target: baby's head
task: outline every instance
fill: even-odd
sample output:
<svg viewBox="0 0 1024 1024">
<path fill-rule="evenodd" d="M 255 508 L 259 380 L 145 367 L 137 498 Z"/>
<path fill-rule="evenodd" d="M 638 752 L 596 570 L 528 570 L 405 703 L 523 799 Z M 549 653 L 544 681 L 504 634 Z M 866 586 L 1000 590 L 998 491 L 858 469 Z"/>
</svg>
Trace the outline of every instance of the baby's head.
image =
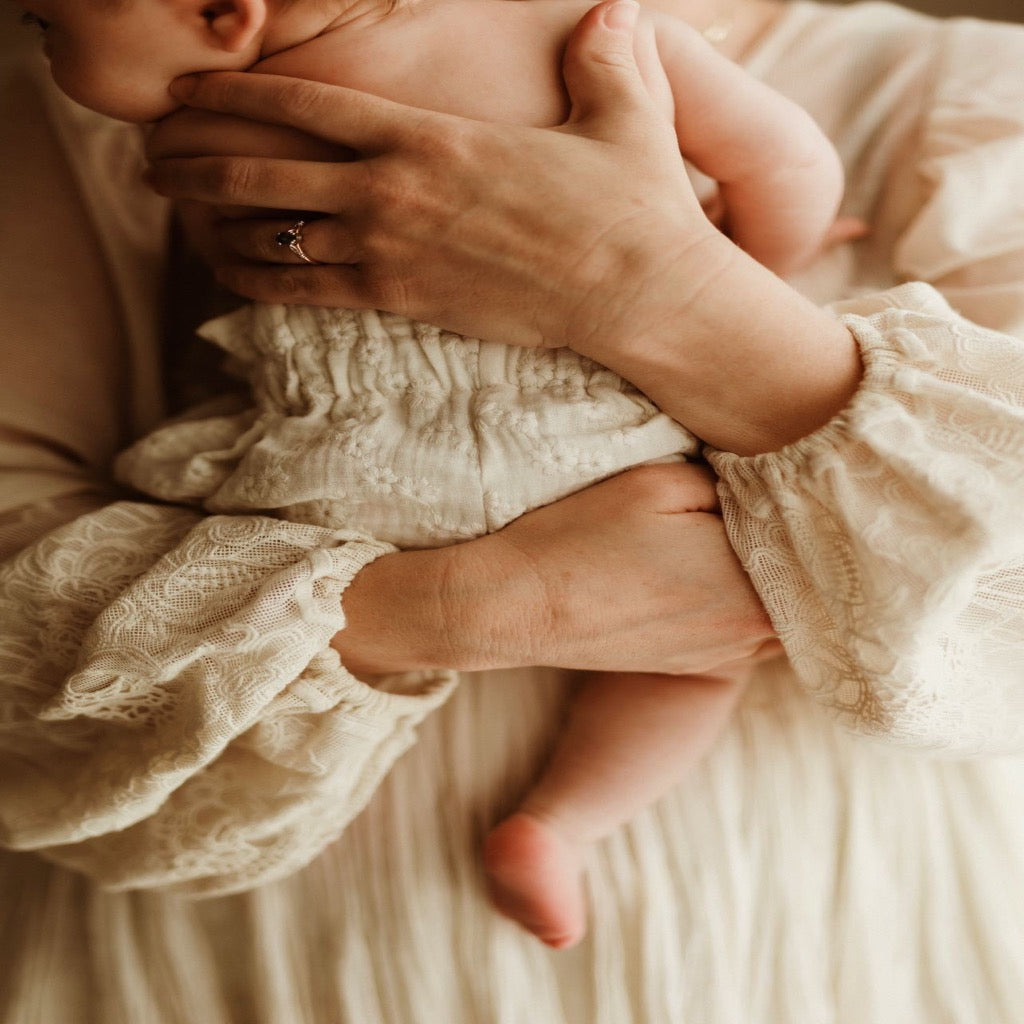
<svg viewBox="0 0 1024 1024">
<path fill-rule="evenodd" d="M 44 49 L 50 61 L 53 77 L 60 88 L 79 103 L 112 117 L 137 122 L 156 120 L 170 112 L 176 105 L 167 88 L 177 76 L 195 71 L 245 69 L 257 61 L 268 16 L 268 0 L 15 0 L 25 11 L 25 20 L 37 23 L 44 33 Z"/>
</svg>

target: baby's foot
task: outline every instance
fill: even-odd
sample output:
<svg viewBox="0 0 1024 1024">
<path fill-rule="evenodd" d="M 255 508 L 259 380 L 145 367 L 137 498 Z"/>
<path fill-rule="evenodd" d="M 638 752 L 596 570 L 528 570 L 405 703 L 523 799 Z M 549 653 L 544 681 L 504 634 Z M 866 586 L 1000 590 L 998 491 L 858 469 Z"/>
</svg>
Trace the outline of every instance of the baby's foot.
<svg viewBox="0 0 1024 1024">
<path fill-rule="evenodd" d="M 548 821 L 520 810 L 498 825 L 484 840 L 483 858 L 492 902 L 498 911 L 517 922 L 551 947 L 559 949 L 575 945 L 584 935 L 586 918 L 581 880 L 582 864 L 581 846 L 562 836 Z"/>
</svg>

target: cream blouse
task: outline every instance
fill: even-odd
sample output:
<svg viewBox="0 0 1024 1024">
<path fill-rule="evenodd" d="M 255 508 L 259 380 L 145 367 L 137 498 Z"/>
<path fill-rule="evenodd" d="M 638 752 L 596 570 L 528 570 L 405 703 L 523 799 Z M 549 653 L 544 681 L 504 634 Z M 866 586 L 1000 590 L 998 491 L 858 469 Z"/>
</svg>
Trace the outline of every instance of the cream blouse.
<svg viewBox="0 0 1024 1024">
<path fill-rule="evenodd" d="M 2 373 L 3 528 L 10 554 L 0 576 L 0 838 L 10 853 L 0 855 L 0 1020 L 118 1024 L 246 1022 L 701 1024 L 1014 1020 L 1024 996 L 1017 960 L 1024 947 L 1024 818 L 1017 809 L 1024 770 L 1024 157 L 1024 30 L 966 21 L 942 23 L 877 2 L 841 9 L 795 2 L 750 59 L 750 70 L 810 109 L 835 141 L 849 169 L 847 211 L 872 225 L 868 240 L 832 251 L 795 283 L 842 314 L 860 343 L 867 372 L 857 396 L 836 420 L 784 451 L 748 458 L 712 451 L 728 530 L 774 622 L 789 659 L 765 666 L 725 738 L 696 776 L 600 847 L 591 866 L 592 931 L 579 951 L 554 955 L 493 914 L 481 893 L 477 841 L 537 769 L 564 695 L 564 679 L 546 669 L 468 676 L 450 701 L 450 673 L 404 675 L 371 687 L 345 671 L 327 641 L 343 626 L 342 595 L 357 571 L 390 547 L 369 536 L 249 516 L 215 516 L 113 496 L 106 478 L 113 453 L 160 418 L 155 281 L 165 210 L 137 187 L 138 149 L 129 131 L 74 109 L 29 78 L 16 80 L 68 163 L 53 172 L 92 247 L 119 318 L 90 349 L 74 316 L 38 318 L 42 296 L 17 291 L 1 354 L 29 371 Z M 3 214 L 16 224 L 25 193 Z M 59 957 L 60 980 L 43 973 Z"/>
</svg>

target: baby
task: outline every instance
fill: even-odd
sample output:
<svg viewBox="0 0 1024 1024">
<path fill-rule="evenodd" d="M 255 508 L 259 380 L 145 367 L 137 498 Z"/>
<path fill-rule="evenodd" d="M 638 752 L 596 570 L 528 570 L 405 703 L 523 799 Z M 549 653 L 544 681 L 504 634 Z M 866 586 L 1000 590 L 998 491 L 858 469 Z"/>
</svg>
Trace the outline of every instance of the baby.
<svg viewBox="0 0 1024 1024">
<path fill-rule="evenodd" d="M 249 305 L 204 327 L 201 333 L 225 349 L 253 389 L 255 407 L 224 415 L 198 414 L 163 427 L 122 455 L 117 470 L 122 480 L 162 500 L 194 502 L 218 514 L 260 512 L 334 528 L 356 529 L 404 547 L 437 546 L 495 531 L 521 514 L 634 465 L 699 456 L 699 441 L 614 374 L 566 349 L 518 349 L 462 337 L 388 313 Z M 569 111 L 560 75 L 560 50 L 589 3 L 582 0 L 18 0 L 43 31 L 54 79 L 75 100 L 118 119 L 149 122 L 173 111 L 168 85 L 177 75 L 201 70 L 250 68 L 367 90 L 409 104 L 479 119 L 548 126 L 560 123 Z M 710 746 L 741 692 L 738 674 L 702 677 L 596 673 L 580 681 L 550 763 L 519 809 L 489 834 L 483 855 L 494 905 L 553 947 L 571 946 L 586 929 L 581 867 L 586 849 L 674 785 Z M 746 75 L 683 22 L 648 12 L 637 27 L 637 57 L 649 90 L 675 125 L 682 153 L 717 183 L 718 220 L 738 244 L 779 274 L 796 268 L 854 230 L 835 220 L 843 186 L 839 161 L 824 136 L 801 110 Z M 281 240 L 303 259 L 300 214 L 297 228 Z M 213 142 L 230 152 L 230 138 Z"/>
</svg>

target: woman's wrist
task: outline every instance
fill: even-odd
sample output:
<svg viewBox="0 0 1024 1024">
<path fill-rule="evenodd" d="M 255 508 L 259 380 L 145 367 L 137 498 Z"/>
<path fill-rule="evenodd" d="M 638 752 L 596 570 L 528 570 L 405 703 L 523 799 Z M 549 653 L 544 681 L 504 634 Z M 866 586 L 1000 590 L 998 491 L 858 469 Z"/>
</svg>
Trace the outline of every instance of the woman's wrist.
<svg viewBox="0 0 1024 1024">
<path fill-rule="evenodd" d="M 860 383 L 862 367 L 857 343 L 845 326 L 721 236 L 709 237 L 646 275 L 644 287 L 624 296 L 633 307 L 604 318 L 604 326 L 582 332 L 588 341 L 579 350 L 611 368 L 643 390 L 657 405 L 714 447 L 744 455 L 776 450 L 820 428 L 847 405 Z"/>
<path fill-rule="evenodd" d="M 531 617 L 538 606 L 535 582 L 510 565 L 501 544 L 487 537 L 475 541 L 436 549 L 400 552 L 381 556 L 361 570 L 344 593 L 342 603 L 347 625 L 332 641 L 346 667 L 357 675 L 448 669 L 468 671 L 530 664 L 533 660 L 529 641 L 539 633 Z"/>
</svg>

